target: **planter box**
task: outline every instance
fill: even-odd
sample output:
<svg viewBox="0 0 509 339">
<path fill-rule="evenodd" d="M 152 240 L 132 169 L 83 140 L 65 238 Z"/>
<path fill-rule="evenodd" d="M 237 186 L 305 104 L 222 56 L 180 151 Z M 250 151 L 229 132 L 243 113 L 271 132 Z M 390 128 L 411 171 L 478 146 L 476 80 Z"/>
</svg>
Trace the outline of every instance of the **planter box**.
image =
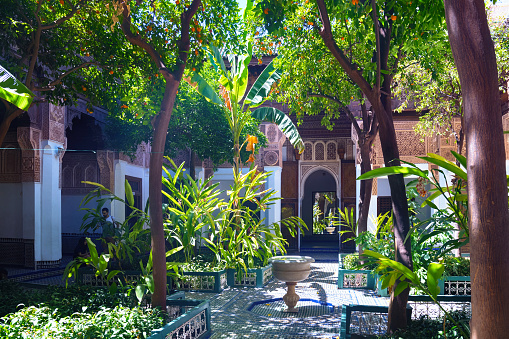
<svg viewBox="0 0 509 339">
<path fill-rule="evenodd" d="M 470 276 L 448 276 L 439 281 L 439 285 L 441 293 L 445 295 L 466 295 L 471 296 L 471 285 Z"/>
<path fill-rule="evenodd" d="M 387 330 L 387 324 L 388 306 L 382 306 L 354 305 L 342 305 L 340 338 L 344 339 L 357 338 L 371 338 L 386 334 Z M 412 311 L 411 307 L 407 305 L 407 322 L 410 322 Z"/>
<path fill-rule="evenodd" d="M 107 286 L 106 281 L 100 276 L 95 276 L 95 269 L 87 267 L 81 267 L 78 269 L 78 273 L 76 277 L 76 282 L 83 285 L 92 286 Z M 129 284 L 133 284 L 133 282 L 137 282 L 142 273 L 141 271 L 136 271 L 122 271 L 114 278 L 118 285 L 120 281 L 124 286 L 127 282 Z M 167 284 L 170 284 L 171 278 L 167 276 Z"/>
<path fill-rule="evenodd" d="M 471 292 L 471 287 L 470 276 L 450 276 L 440 279 L 438 285 L 440 288 L 440 295 L 453 296 L 470 296 Z M 376 289 L 379 296 L 385 297 L 389 296 L 387 289 L 381 289 L 381 283 L 380 276 L 376 274 Z"/>
<path fill-rule="evenodd" d="M 172 279 L 171 285 L 171 289 L 186 291 L 193 291 L 208 292 L 219 293 L 227 287 L 227 274 L 226 270 L 222 270 L 217 272 L 184 272 L 184 278 L 178 280 L 175 278 Z"/>
<path fill-rule="evenodd" d="M 237 270 L 233 269 L 227 269 L 227 280 L 228 286 L 233 287 L 254 287 L 261 288 L 271 280 L 273 276 L 272 273 L 272 265 L 270 264 L 261 268 L 252 269 L 248 269 L 247 273 L 242 270 L 243 275 L 239 280 Z"/>
<path fill-rule="evenodd" d="M 211 331 L 211 324 L 210 319 L 211 317 L 209 301 L 187 300 L 167 300 L 167 307 L 173 320 L 163 327 L 152 331 L 150 336 L 146 339 L 170 339 L 177 338 L 198 339 L 210 337 Z"/>
<path fill-rule="evenodd" d="M 369 270 L 349 270 L 338 268 L 338 288 L 341 289 L 351 288 L 352 289 L 375 289 L 375 275 Z"/>
<path fill-rule="evenodd" d="M 386 334 L 387 330 L 387 318 L 388 306 L 354 305 L 343 305 L 342 308 L 340 338 L 369 338 Z M 433 319 L 440 319 L 444 316 L 443 312 L 437 304 L 427 295 L 409 296 L 407 308 L 407 321 L 419 319 L 424 316 Z M 470 296 L 447 296 L 441 295 L 436 298 L 441 306 L 448 311 L 462 311 L 471 316 L 471 300 Z"/>
</svg>

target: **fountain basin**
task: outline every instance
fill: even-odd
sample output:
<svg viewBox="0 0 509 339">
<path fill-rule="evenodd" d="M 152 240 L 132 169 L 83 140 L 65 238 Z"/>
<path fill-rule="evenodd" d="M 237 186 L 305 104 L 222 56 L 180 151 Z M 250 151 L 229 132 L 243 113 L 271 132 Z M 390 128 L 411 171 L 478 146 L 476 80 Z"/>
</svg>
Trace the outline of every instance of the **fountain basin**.
<svg viewBox="0 0 509 339">
<path fill-rule="evenodd" d="M 298 282 L 304 280 L 309 276 L 311 269 L 310 264 L 314 262 L 313 257 L 301 256 L 278 256 L 268 259 L 272 263 L 273 275 L 277 279 L 286 283 L 287 287 L 287 292 L 283 298 L 283 300 L 288 307 L 284 312 L 297 313 L 298 309 L 295 307 L 300 298 L 295 292 L 295 287 Z"/>
<path fill-rule="evenodd" d="M 314 258 L 307 256 L 278 256 L 268 259 L 272 264 L 273 274 L 275 278 L 281 281 L 286 282 L 298 282 L 304 280 L 308 277 L 311 270 L 310 264 L 314 262 Z"/>
</svg>

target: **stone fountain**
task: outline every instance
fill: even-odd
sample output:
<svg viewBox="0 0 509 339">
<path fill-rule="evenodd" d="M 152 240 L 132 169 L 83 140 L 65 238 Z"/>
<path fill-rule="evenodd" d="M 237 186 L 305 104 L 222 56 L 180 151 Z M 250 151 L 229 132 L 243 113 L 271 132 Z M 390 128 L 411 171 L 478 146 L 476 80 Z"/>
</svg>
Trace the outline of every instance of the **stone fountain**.
<svg viewBox="0 0 509 339">
<path fill-rule="evenodd" d="M 309 265 L 315 261 L 312 257 L 306 256 L 276 256 L 268 260 L 272 263 L 272 271 L 275 278 L 286 283 L 287 287 L 287 292 L 283 299 L 288 308 L 284 312 L 296 313 L 299 310 L 295 307 L 300 298 L 295 291 L 295 287 L 298 282 L 306 279 L 309 276 L 311 269 Z"/>
</svg>

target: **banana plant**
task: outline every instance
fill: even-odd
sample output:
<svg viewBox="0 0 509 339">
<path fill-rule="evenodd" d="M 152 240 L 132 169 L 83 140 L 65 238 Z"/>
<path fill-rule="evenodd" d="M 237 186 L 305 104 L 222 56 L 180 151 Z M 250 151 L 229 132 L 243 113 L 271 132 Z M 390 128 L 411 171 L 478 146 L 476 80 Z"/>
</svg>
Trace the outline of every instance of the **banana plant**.
<svg viewBox="0 0 509 339">
<path fill-rule="evenodd" d="M 421 282 L 417 274 L 402 264 L 374 251 L 365 250 L 363 254 L 372 258 L 371 261 L 373 261 L 379 266 L 375 270 L 383 275 L 381 277 L 382 285 L 382 289 L 395 286 L 394 293 L 394 297 L 410 286 L 429 296 L 433 301 L 443 312 L 445 316 L 456 325 L 463 338 L 470 338 L 470 330 L 467 323 L 456 321 L 446 309 L 442 306 L 438 300 L 438 296 L 440 293 L 439 281 L 443 275 L 444 271 L 444 264 L 433 262 L 429 264 L 426 274 L 426 283 Z"/>
<path fill-rule="evenodd" d="M 426 197 L 421 206 L 429 206 L 436 210 L 440 210 L 433 200 L 440 196 L 444 197 L 447 204 L 448 215 L 451 221 L 456 222 L 460 229 L 459 239 L 453 239 L 444 244 L 442 248 L 447 249 L 444 253 L 460 247 L 468 243 L 469 235 L 469 231 L 467 222 L 468 208 L 466 190 L 467 177 L 466 166 L 466 158 L 458 153 L 450 151 L 457 160 L 459 164 L 452 162 L 437 154 L 428 153 L 426 157 L 417 157 L 439 167 L 438 168 L 429 170 L 422 170 L 415 165 L 409 162 L 401 161 L 409 166 L 394 166 L 375 169 L 364 174 L 358 177 L 357 180 L 362 180 L 375 178 L 398 174 L 405 176 L 417 176 L 418 180 L 408 184 L 416 185 L 417 189 L 421 196 Z M 431 231 L 421 238 L 422 242 L 444 230 L 436 229 Z M 455 178 L 450 186 L 447 182 L 446 170 L 454 174 Z M 427 193 L 424 186 L 428 182 L 433 186 Z M 446 184 L 444 188 L 440 182 L 440 176 L 446 179 Z M 412 232 L 416 230 L 414 226 Z M 408 237 L 412 234 L 409 232 Z"/>
<path fill-rule="evenodd" d="M 227 69 L 222 56 L 218 48 L 210 45 L 209 55 L 212 66 L 218 77 L 220 86 L 219 95 L 206 80 L 197 73 L 187 80 L 193 87 L 209 101 L 222 107 L 227 118 L 234 142 L 234 170 L 238 172 L 240 165 L 240 137 L 243 129 L 249 118 L 253 118 L 263 121 L 271 122 L 276 124 L 299 152 L 304 151 L 304 145 L 297 128 L 288 116 L 281 111 L 272 107 L 258 107 L 265 102 L 271 91 L 273 85 L 281 76 L 281 71 L 275 68 L 272 61 L 257 78 L 247 93 L 249 71 L 248 67 L 252 57 L 252 44 L 249 44 L 247 54 L 239 56 L 233 55 L 228 57 L 230 69 Z"/>
</svg>

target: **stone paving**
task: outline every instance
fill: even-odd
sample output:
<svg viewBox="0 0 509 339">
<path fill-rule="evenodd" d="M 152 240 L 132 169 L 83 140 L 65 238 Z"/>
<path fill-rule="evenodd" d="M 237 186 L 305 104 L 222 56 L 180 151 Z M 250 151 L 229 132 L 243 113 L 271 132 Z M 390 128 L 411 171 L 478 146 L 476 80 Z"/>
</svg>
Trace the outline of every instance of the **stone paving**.
<svg viewBox="0 0 509 339">
<path fill-rule="evenodd" d="M 296 292 L 302 298 L 297 305 L 301 310 L 296 314 L 290 314 L 282 312 L 286 307 L 281 299 L 287 291 L 284 283 L 273 279 L 263 288 L 229 288 L 218 294 L 210 293 L 186 292 L 186 299 L 210 300 L 212 312 L 212 339 L 221 338 L 277 338 L 294 339 L 317 338 L 339 338 L 341 319 L 341 309 L 343 304 L 388 305 L 388 298 L 377 297 L 374 291 L 365 290 L 337 289 L 337 274 L 338 267 L 337 254 L 317 253 L 300 253 L 304 255 L 312 255 L 318 262 L 311 264 L 312 270 L 308 279 L 297 284 Z M 9 277 L 27 275 L 29 282 L 37 284 L 62 284 L 63 266 L 60 270 L 41 270 L 37 271 L 9 270 Z"/>
<path fill-rule="evenodd" d="M 289 339 L 320 338 L 339 338 L 341 318 L 341 308 L 343 304 L 388 305 L 388 298 L 377 297 L 374 291 L 343 289 L 337 289 L 337 263 L 312 263 L 312 271 L 308 279 L 298 284 L 296 290 L 302 300 L 297 304 L 300 309 L 299 314 L 288 314 L 281 311 L 286 307 L 281 299 L 286 292 L 285 284 L 274 279 L 269 282 L 264 288 L 231 288 L 218 294 L 186 292 L 186 299 L 207 299 L 211 300 L 212 316 L 212 338 L 285 338 Z"/>
</svg>

